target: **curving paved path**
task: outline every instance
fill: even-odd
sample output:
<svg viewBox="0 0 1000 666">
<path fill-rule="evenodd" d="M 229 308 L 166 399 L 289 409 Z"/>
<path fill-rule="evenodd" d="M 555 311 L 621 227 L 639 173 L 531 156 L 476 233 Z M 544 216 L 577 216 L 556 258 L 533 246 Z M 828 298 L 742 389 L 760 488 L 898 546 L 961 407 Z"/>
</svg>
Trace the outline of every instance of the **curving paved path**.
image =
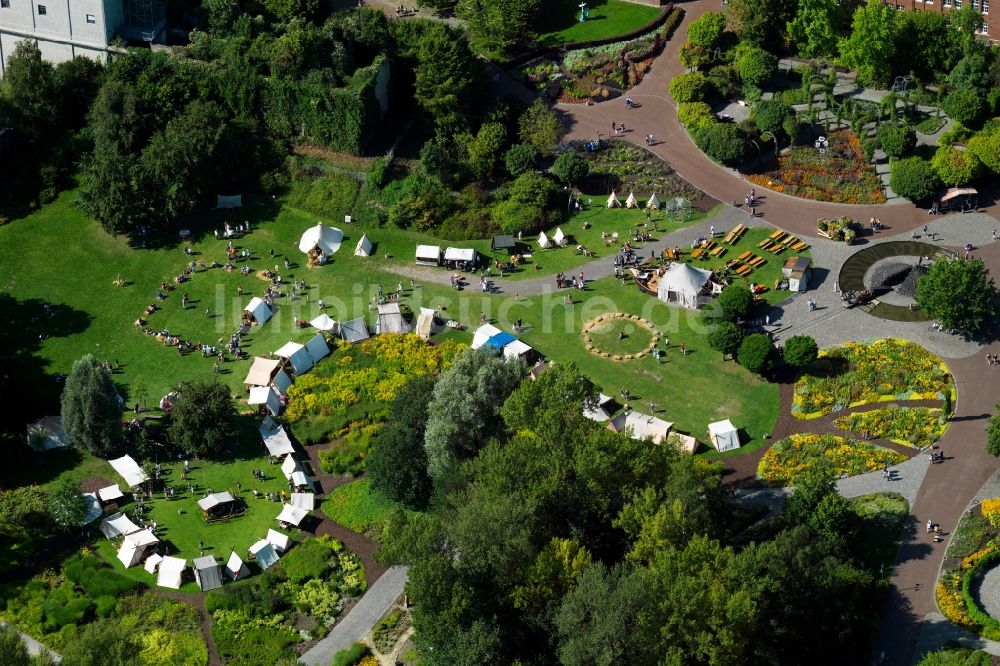
<svg viewBox="0 0 1000 666">
<path fill-rule="evenodd" d="M 948 542 L 934 543 L 920 527 L 929 519 L 940 524 L 947 533 L 953 528 L 972 497 L 1000 465 L 997 459 L 986 453 L 984 428 L 998 398 L 999 371 L 986 365 L 982 352 L 1000 353 L 1000 344 L 992 334 L 988 343 L 971 355 L 959 352 L 962 358 L 948 358 L 958 389 L 955 418 L 940 443 L 950 460 L 928 471 L 911 506 L 911 516 L 897 554 L 891 589 L 882 609 L 882 621 L 871 650 L 874 656 L 884 651 L 892 664 L 909 664 L 915 661 L 917 640 L 924 625 L 940 637 L 951 635 L 941 629 L 932 589 Z M 630 95 L 641 107 L 627 111 L 622 104 L 611 102 L 592 106 L 558 105 L 570 125 L 569 139 L 593 139 L 598 132 L 606 134 L 611 122 L 623 122 L 632 129 L 625 138 L 637 143 L 646 133 L 653 132 L 659 141 L 651 150 L 671 164 L 682 178 L 721 202 L 741 201 L 752 186 L 736 172 L 716 165 L 697 149 L 679 122 L 667 89 L 670 78 L 684 71 L 676 57 L 691 22 L 708 11 L 718 11 L 718 3 L 700 0 L 682 4 L 687 14 L 677 32 L 642 83 Z M 801 236 L 817 237 L 815 222 L 818 218 L 847 214 L 857 219 L 877 217 L 896 234 L 913 230 L 933 220 L 922 210 L 908 204 L 888 206 L 852 206 L 808 201 L 768 191 L 759 194 L 766 200 L 760 209 L 766 221 Z M 1000 244 L 994 243 L 975 252 L 985 261 L 993 275 L 1000 275 Z M 999 211 L 997 201 L 998 183 L 981 190 L 980 200 L 986 207 L 982 210 L 996 220 Z M 896 334 L 895 322 L 883 322 L 882 333 Z M 921 645 L 933 647 L 941 642 L 924 640 Z"/>
</svg>

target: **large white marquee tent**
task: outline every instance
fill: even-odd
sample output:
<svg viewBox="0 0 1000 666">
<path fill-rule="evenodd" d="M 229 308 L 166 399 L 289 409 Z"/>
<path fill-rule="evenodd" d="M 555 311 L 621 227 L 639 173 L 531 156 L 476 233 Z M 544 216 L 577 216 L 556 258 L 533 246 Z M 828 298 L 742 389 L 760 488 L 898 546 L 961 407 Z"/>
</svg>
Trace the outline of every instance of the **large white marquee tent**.
<svg viewBox="0 0 1000 666">
<path fill-rule="evenodd" d="M 332 254 L 338 251 L 343 240 L 343 233 L 338 229 L 326 226 L 320 222 L 315 226 L 304 232 L 299 242 L 299 249 L 305 254 L 317 249 L 327 254 Z"/>
<path fill-rule="evenodd" d="M 712 275 L 711 271 L 697 268 L 685 263 L 671 263 L 657 285 L 657 296 L 661 301 L 672 302 L 689 309 L 697 309 L 699 305 L 699 296 Z"/>
</svg>

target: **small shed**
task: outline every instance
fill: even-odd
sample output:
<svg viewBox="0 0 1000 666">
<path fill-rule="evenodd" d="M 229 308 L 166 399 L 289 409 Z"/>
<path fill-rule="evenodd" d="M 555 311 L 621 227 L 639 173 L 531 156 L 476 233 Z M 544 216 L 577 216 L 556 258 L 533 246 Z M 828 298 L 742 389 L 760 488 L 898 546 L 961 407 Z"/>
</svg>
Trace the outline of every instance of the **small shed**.
<svg viewBox="0 0 1000 666">
<path fill-rule="evenodd" d="M 372 243 L 365 233 L 358 242 L 354 254 L 355 256 L 364 257 L 368 257 L 372 254 L 374 247 Z"/>
<path fill-rule="evenodd" d="M 240 558 L 234 550 L 230 556 L 225 567 L 225 573 L 231 580 L 235 581 L 250 574 L 249 571 L 241 558 Z"/>
<path fill-rule="evenodd" d="M 296 374 L 300 374 L 308 371 L 313 366 L 313 362 L 309 354 L 304 345 L 294 342 L 288 342 L 275 352 L 275 355 L 288 360 Z"/>
<path fill-rule="evenodd" d="M 187 560 L 171 556 L 166 556 L 159 562 L 159 572 L 157 582 L 158 586 L 178 589 L 182 586 L 184 572 L 187 567 Z"/>
<path fill-rule="evenodd" d="M 415 255 L 416 259 L 415 263 L 418 265 L 429 266 L 440 266 L 442 253 L 440 246 L 428 245 L 417 245 Z"/>
<path fill-rule="evenodd" d="M 249 312 L 254 319 L 259 324 L 265 324 L 273 315 L 271 309 L 264 300 L 258 297 L 253 297 L 244 310 Z"/>
<path fill-rule="evenodd" d="M 491 244 L 491 250 L 494 252 L 498 252 L 503 251 L 512 252 L 516 249 L 516 244 L 512 235 L 496 235 L 492 237 Z"/>
<path fill-rule="evenodd" d="M 351 343 L 360 342 L 370 337 L 366 322 L 362 316 L 358 318 L 342 323 L 340 329 L 340 334 L 343 339 Z"/>
<path fill-rule="evenodd" d="M 265 405 L 269 413 L 273 416 L 277 416 L 281 410 L 281 402 L 277 392 L 271 386 L 253 386 L 250 390 L 247 402 L 250 406 L 261 405 Z"/>
<path fill-rule="evenodd" d="M 262 570 L 265 570 L 279 561 L 279 558 L 272 544 L 265 539 L 261 539 L 249 548 L 249 552 L 260 566 Z"/>
<path fill-rule="evenodd" d="M 739 436 L 738 432 L 729 419 L 708 424 L 708 429 L 709 439 L 711 443 L 719 452 L 723 452 L 733 450 L 740 448 Z"/>
<path fill-rule="evenodd" d="M 801 256 L 789 257 L 784 263 L 782 269 L 783 276 L 788 279 L 789 291 L 803 292 L 808 289 L 809 280 L 811 276 L 811 262 L 807 257 Z"/>
<path fill-rule="evenodd" d="M 408 333 L 412 330 L 410 326 L 403 317 L 398 302 L 378 304 L 378 317 L 376 325 L 376 334 L 397 333 Z"/>
<path fill-rule="evenodd" d="M 193 560 L 194 577 L 202 592 L 222 587 L 223 584 L 220 567 L 213 556 L 202 556 Z"/>
</svg>

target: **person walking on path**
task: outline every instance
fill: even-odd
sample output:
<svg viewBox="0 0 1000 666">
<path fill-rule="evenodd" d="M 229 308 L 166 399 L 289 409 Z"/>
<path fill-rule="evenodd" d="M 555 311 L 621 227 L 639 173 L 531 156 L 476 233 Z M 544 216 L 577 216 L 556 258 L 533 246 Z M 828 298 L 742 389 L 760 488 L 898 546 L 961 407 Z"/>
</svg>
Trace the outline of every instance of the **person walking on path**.
<svg viewBox="0 0 1000 666">
<path fill-rule="evenodd" d="M 930 534 L 932 530 L 933 526 L 933 524 L 932 520 L 928 519 L 926 526 L 927 533 Z"/>
<path fill-rule="evenodd" d="M 679 342 L 679 348 L 682 355 L 686 356 L 686 350 L 685 343 L 681 342 L 680 344 Z"/>
</svg>

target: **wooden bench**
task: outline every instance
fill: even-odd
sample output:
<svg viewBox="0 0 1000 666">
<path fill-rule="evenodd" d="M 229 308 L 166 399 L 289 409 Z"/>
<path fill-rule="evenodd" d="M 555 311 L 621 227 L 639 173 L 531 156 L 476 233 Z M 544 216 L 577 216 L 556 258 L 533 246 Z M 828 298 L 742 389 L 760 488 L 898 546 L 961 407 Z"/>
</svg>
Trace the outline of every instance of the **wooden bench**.
<svg viewBox="0 0 1000 666">
<path fill-rule="evenodd" d="M 738 261 L 742 261 L 748 258 L 752 255 L 751 251 L 747 250 L 738 257 L 737 258 Z"/>
<path fill-rule="evenodd" d="M 749 265 L 745 265 L 735 271 L 738 275 L 742 276 L 746 276 L 754 270 L 753 266 Z"/>
<path fill-rule="evenodd" d="M 769 252 L 776 255 L 781 253 L 786 249 L 786 245 L 775 245 L 768 249 Z"/>
<path fill-rule="evenodd" d="M 769 239 L 774 240 L 784 235 L 786 233 L 781 230 L 777 230 L 769 236 Z"/>
<path fill-rule="evenodd" d="M 726 252 L 727 248 L 721 245 L 713 249 L 710 253 L 709 253 L 711 257 L 716 257 L 720 256 Z"/>
<path fill-rule="evenodd" d="M 757 247 L 761 249 L 767 249 L 771 247 L 774 243 L 771 239 L 766 239 L 757 244 Z"/>
<path fill-rule="evenodd" d="M 731 244 L 735 238 L 736 230 L 734 229 L 725 235 L 722 242 L 727 244 Z"/>
<path fill-rule="evenodd" d="M 801 242 L 797 237 L 790 235 L 783 240 L 781 244 L 787 246 L 796 243 Z"/>
<path fill-rule="evenodd" d="M 756 257 L 746 263 L 756 268 L 766 263 L 766 259 L 763 257 Z"/>
<path fill-rule="evenodd" d="M 790 246 L 792 250 L 797 251 L 802 251 L 808 248 L 808 244 L 801 240 L 796 243 Z"/>
<path fill-rule="evenodd" d="M 692 259 L 696 259 L 700 257 L 703 252 L 705 251 L 705 247 L 702 246 L 697 248 L 692 251 L 690 255 Z"/>
</svg>

